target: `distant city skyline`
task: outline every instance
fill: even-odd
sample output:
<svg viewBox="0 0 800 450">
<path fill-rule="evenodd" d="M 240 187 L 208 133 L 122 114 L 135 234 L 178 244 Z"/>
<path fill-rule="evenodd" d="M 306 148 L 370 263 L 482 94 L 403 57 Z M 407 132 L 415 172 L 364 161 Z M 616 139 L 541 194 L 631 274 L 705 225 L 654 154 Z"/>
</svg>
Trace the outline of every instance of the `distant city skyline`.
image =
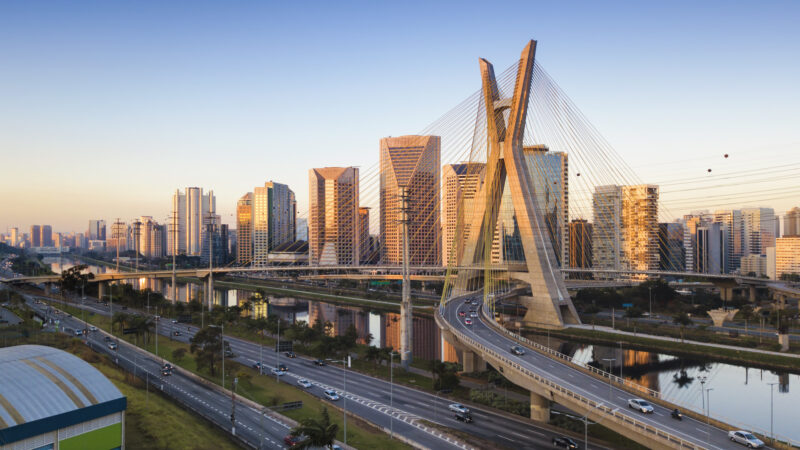
<svg viewBox="0 0 800 450">
<path fill-rule="evenodd" d="M 457 9 L 423 3 L 344 7 L 322 3 L 315 7 L 257 4 L 232 6 L 201 2 L 190 10 L 174 5 L 96 5 L 85 11 L 20 3 L 0 4 L 0 51 L 6 63 L 0 77 L 0 147 L 7 172 L 0 180 L 0 231 L 47 222 L 58 232 L 83 231 L 89 218 L 130 220 L 145 214 L 162 223 L 171 211 L 165 196 L 188 185 L 214 189 L 222 222 L 234 225 L 237 199 L 267 178 L 296 189 L 300 218 L 308 212 L 307 170 L 312 167 L 357 166 L 363 174 L 378 164 L 377 142 L 386 135 L 416 134 L 478 88 L 477 57 L 491 57 L 502 68 L 514 61 L 518 44 L 533 37 L 541 42 L 537 57 L 636 173 L 640 182 L 663 186 L 660 198 L 675 219 L 692 209 L 771 207 L 781 216 L 800 193 L 790 177 L 773 177 L 767 193 L 764 185 L 726 182 L 715 190 L 714 206 L 700 204 L 696 189 L 729 172 L 758 183 L 741 172 L 759 169 L 787 170 L 800 168 L 800 142 L 795 129 L 800 117 L 800 63 L 794 58 L 800 37 L 795 31 L 798 3 L 732 4 L 724 2 L 652 4 L 584 4 L 569 9 L 521 2 L 512 17 L 485 17 L 483 3 L 463 4 Z M 411 36 L 374 31 L 410 23 L 418 31 Z M 413 60 L 416 64 L 397 66 L 396 60 Z M 495 29 L 489 36 L 474 29 Z"/>
</svg>

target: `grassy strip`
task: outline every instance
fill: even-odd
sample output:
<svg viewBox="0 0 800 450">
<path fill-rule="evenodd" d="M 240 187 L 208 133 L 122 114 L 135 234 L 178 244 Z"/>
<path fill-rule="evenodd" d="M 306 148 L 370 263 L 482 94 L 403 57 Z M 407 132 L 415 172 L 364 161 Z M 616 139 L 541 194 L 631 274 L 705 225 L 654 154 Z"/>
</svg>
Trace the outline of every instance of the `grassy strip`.
<svg viewBox="0 0 800 450">
<path fill-rule="evenodd" d="M 279 405 L 287 402 L 302 401 L 304 406 L 300 409 L 282 412 L 286 416 L 299 421 L 306 418 L 318 418 L 320 410 L 328 403 L 286 382 L 278 382 L 271 376 L 259 376 L 257 371 L 232 361 L 226 361 L 226 370 L 225 387 L 230 389 L 230 383 L 234 376 L 239 377 L 237 393 L 268 407 Z M 221 376 L 210 377 L 208 373 L 198 371 L 195 361 L 188 352 L 190 345 L 159 336 L 158 353 L 155 348 L 155 339 L 151 338 L 146 344 L 141 343 L 140 347 L 206 379 L 217 384 L 221 384 Z M 412 447 L 392 439 L 384 433 L 365 421 L 351 417 L 348 423 L 348 444 L 358 448 L 407 449 Z M 107 317 L 96 314 L 87 314 L 86 318 L 88 322 L 106 331 L 110 331 L 110 321 Z M 331 413 L 331 420 L 341 428 L 336 439 L 344 440 L 342 415 Z M 82 311 L 72 306 L 56 305 L 61 309 L 79 318 Z M 178 360 L 171 355 L 177 349 L 185 349 L 187 356 Z M 135 339 L 128 334 L 120 338 L 136 345 Z"/>
<path fill-rule="evenodd" d="M 662 351 L 684 356 L 691 356 L 723 362 L 727 362 L 751 365 L 766 369 L 789 370 L 795 372 L 800 371 L 800 359 L 775 355 L 765 354 L 744 350 L 735 350 L 687 343 L 667 341 L 643 337 L 618 334 L 595 330 L 577 329 L 568 328 L 563 330 L 549 330 L 550 337 L 559 337 L 585 343 L 615 346 L 621 341 L 628 343 L 633 348 L 652 351 Z M 546 332 L 539 330 L 526 330 L 530 334 L 542 335 Z"/>
</svg>

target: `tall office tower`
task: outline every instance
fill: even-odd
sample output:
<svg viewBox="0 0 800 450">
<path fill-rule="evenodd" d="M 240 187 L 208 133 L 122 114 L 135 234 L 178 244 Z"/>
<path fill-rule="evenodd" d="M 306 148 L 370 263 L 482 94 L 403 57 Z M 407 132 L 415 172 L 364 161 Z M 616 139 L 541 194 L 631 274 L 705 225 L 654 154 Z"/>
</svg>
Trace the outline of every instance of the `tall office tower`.
<svg viewBox="0 0 800 450">
<path fill-rule="evenodd" d="M 358 220 L 359 226 L 358 238 L 359 242 L 359 263 L 365 263 L 369 260 L 371 248 L 370 243 L 369 207 L 360 207 L 358 212 L 359 218 Z"/>
<path fill-rule="evenodd" d="M 138 233 L 138 250 L 141 255 L 146 258 L 159 258 L 165 255 L 165 251 L 164 245 L 165 233 L 164 227 L 160 225 L 150 216 L 142 216 L 139 218 Z"/>
<path fill-rule="evenodd" d="M 81 249 L 86 249 L 88 246 L 88 241 L 85 234 L 83 233 L 76 233 L 75 236 L 75 247 Z"/>
<path fill-rule="evenodd" d="M 795 207 L 788 211 L 787 211 L 784 217 L 784 228 L 783 235 L 784 237 L 793 236 L 800 236 L 800 208 Z"/>
<path fill-rule="evenodd" d="M 445 164 L 442 169 L 442 220 L 443 254 L 442 261 L 445 266 L 459 265 L 467 238 L 467 232 L 466 221 L 472 214 L 475 199 L 485 168 L 485 163 Z M 454 242 L 456 235 L 463 236 L 459 243 Z"/>
<path fill-rule="evenodd" d="M 740 210 L 719 210 L 714 212 L 713 218 L 713 222 L 722 224 L 722 228 L 724 245 L 724 254 L 725 264 L 723 269 L 724 273 L 732 273 L 739 269 L 742 255 L 743 229 L 743 225 L 742 214 Z"/>
<path fill-rule="evenodd" d="M 251 265 L 253 256 L 253 192 L 248 192 L 237 201 L 236 215 L 237 219 L 236 230 L 237 239 L 236 256 L 236 261 L 237 265 L 242 266 Z"/>
<path fill-rule="evenodd" d="M 605 269 L 659 270 L 658 218 L 658 187 L 653 185 L 613 186 L 598 186 L 593 196 L 593 212 L 594 216 L 593 233 L 593 268 Z"/>
<path fill-rule="evenodd" d="M 105 220 L 89 220 L 89 224 L 87 232 L 87 239 L 92 240 L 106 240 L 106 224 Z"/>
<path fill-rule="evenodd" d="M 30 241 L 31 247 L 42 247 L 41 238 L 41 227 L 38 225 L 32 225 L 30 228 Z"/>
<path fill-rule="evenodd" d="M 554 252 L 560 266 L 569 267 L 569 238 L 568 225 L 569 221 L 568 162 L 567 154 L 563 152 L 551 152 L 545 145 L 523 146 L 523 153 L 534 185 L 533 187 L 545 226 L 550 237 Z"/>
<path fill-rule="evenodd" d="M 622 186 L 622 222 L 621 227 L 624 259 L 631 270 L 659 270 L 658 209 L 659 187 L 654 185 Z"/>
<path fill-rule="evenodd" d="M 52 229 L 50 225 L 42 225 L 40 229 L 41 233 L 40 242 L 42 247 L 53 247 L 54 245 L 53 238 Z"/>
<path fill-rule="evenodd" d="M 176 189 L 172 199 L 172 211 L 178 230 L 174 232 L 170 232 L 168 236 L 168 254 L 186 254 L 190 256 L 201 256 L 203 246 L 202 242 L 205 237 L 208 223 L 216 220 L 216 200 L 212 189 L 205 195 L 202 188 L 196 187 L 187 187 L 183 193 Z M 176 243 L 173 235 L 178 238 Z"/>
<path fill-rule="evenodd" d="M 202 247 L 199 255 L 203 265 L 208 265 L 210 257 L 213 257 L 213 266 L 220 266 L 224 264 L 227 257 L 227 226 L 221 224 L 221 218 L 217 215 L 211 215 L 204 225 Z M 213 249 L 208 247 L 213 244 Z"/>
<path fill-rule="evenodd" d="M 706 211 L 692 211 L 690 214 L 684 215 L 682 220 L 684 231 L 683 236 L 685 263 L 685 270 L 689 272 L 696 272 L 697 268 L 696 260 L 697 258 L 697 244 L 696 240 L 697 232 L 697 228 L 705 224 L 713 221 L 713 216 Z"/>
<path fill-rule="evenodd" d="M 767 263 L 768 257 L 760 255 L 749 255 L 742 258 L 741 263 L 741 275 L 758 277 L 767 275 Z"/>
<path fill-rule="evenodd" d="M 219 230 L 220 248 L 219 252 L 221 260 L 221 264 L 227 264 L 231 258 L 230 249 L 230 232 L 228 224 L 219 224 Z"/>
<path fill-rule="evenodd" d="M 359 193 L 359 169 L 354 167 L 328 167 L 309 170 L 309 264 L 314 265 L 358 265 L 360 260 Z"/>
<path fill-rule="evenodd" d="M 569 257 L 568 259 L 569 267 L 576 268 L 588 268 L 592 267 L 592 224 L 584 219 L 574 219 L 568 224 L 569 236 L 568 240 L 569 246 Z"/>
<path fill-rule="evenodd" d="M 592 267 L 599 269 L 622 269 L 621 227 L 622 217 L 622 190 L 620 186 L 612 185 L 596 187 L 593 196 L 592 257 Z"/>
<path fill-rule="evenodd" d="M 775 268 L 776 276 L 779 280 L 782 275 L 800 274 L 800 236 L 793 236 L 789 237 L 784 237 L 776 239 L 775 254 Z"/>
<path fill-rule="evenodd" d="M 168 242 L 167 253 L 169 256 L 183 254 L 187 254 L 186 241 L 186 230 L 185 226 L 186 216 L 186 195 L 178 190 L 173 194 L 171 207 L 170 226 L 167 241 Z"/>
<path fill-rule="evenodd" d="M 743 221 L 743 255 L 756 254 L 765 255 L 766 248 L 775 246 L 775 223 L 776 217 L 772 208 L 745 208 L 741 209 Z"/>
<path fill-rule="evenodd" d="M 13 247 L 17 247 L 20 241 L 19 230 L 17 227 L 12 227 L 10 230 L 10 245 Z"/>
<path fill-rule="evenodd" d="M 659 264 L 660 270 L 669 271 L 685 271 L 685 260 L 684 247 L 683 224 L 678 222 L 672 222 L 668 223 L 659 223 Z"/>
<path fill-rule="evenodd" d="M 380 230 L 381 260 L 387 264 L 402 264 L 402 227 L 400 221 L 402 214 L 401 188 L 406 190 L 408 205 L 409 265 L 441 265 L 440 192 L 440 148 L 441 138 L 437 136 L 413 136 L 388 137 L 380 140 Z"/>
<path fill-rule="evenodd" d="M 294 194 L 287 185 L 269 181 L 264 186 L 255 188 L 253 198 L 253 264 L 257 266 L 264 266 L 268 264 L 268 256 L 270 251 L 277 246 L 293 242 L 296 236 L 296 202 Z"/>
<path fill-rule="evenodd" d="M 717 274 L 721 274 L 725 266 L 724 256 L 725 252 L 725 241 L 723 235 L 723 225 L 719 223 L 707 223 L 697 228 L 696 233 L 696 272 L 700 273 Z"/>
</svg>

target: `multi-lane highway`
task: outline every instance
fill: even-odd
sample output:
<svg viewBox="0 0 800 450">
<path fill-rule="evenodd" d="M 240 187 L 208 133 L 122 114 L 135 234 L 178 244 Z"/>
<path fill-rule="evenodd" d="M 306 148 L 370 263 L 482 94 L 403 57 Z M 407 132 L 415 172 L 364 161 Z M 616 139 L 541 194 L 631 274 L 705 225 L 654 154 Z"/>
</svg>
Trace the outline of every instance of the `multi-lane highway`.
<svg viewBox="0 0 800 450">
<path fill-rule="evenodd" d="M 636 420 L 661 429 L 698 446 L 719 449 L 732 447 L 726 431 L 685 416 L 681 422 L 671 418 L 669 409 L 653 404 L 655 411 L 651 414 L 643 414 L 629 408 L 628 400 L 636 397 L 626 391 L 611 386 L 607 383 L 572 367 L 565 363 L 529 349 L 524 355 L 515 355 L 509 350 L 518 343 L 500 332 L 486 322 L 483 313 L 471 319 L 472 325 L 467 325 L 465 319 L 459 316 L 459 311 L 466 311 L 469 318 L 469 311 L 481 307 L 465 303 L 472 300 L 478 306 L 482 300 L 481 296 L 452 299 L 443 309 L 442 316 L 450 326 L 490 349 L 506 356 L 526 369 L 542 377 L 552 381 L 582 396 L 616 409 L 621 413 L 627 414 Z"/>
<path fill-rule="evenodd" d="M 485 439 L 498 447 L 515 448 L 543 448 L 552 446 L 552 439 L 560 435 L 547 428 L 540 427 L 528 420 L 495 413 L 479 408 L 472 408 L 473 423 L 466 424 L 457 420 L 447 407 L 454 401 L 399 384 L 391 385 L 388 381 L 348 370 L 346 374 L 347 393 L 346 400 L 348 411 L 378 426 L 402 435 L 427 448 L 464 448 L 464 441 L 448 441 L 448 436 L 432 427 L 426 427 L 424 421 L 431 422 Z M 281 381 L 296 385 L 297 380 L 303 378 L 313 382 L 308 392 L 323 399 L 323 389 L 331 388 L 342 394 L 345 390 L 341 364 L 330 363 L 322 367 L 315 366 L 312 359 L 300 356 L 291 359 L 268 348 L 261 348 L 257 343 L 237 338 L 226 336 L 235 355 L 234 361 L 251 366 L 262 359 L 266 368 L 271 368 L 280 363 L 288 366 L 288 374 L 280 377 Z M 158 333 L 187 343 L 199 328 L 193 325 L 175 323 L 165 318 L 159 321 Z M 87 310 L 102 315 L 109 315 L 108 306 L 90 300 L 82 306 Z M 334 402 L 340 407 L 344 407 L 345 399 Z M 173 331 L 179 331 L 181 336 L 173 336 Z M 475 446 L 470 442 L 465 446 Z"/>
<path fill-rule="evenodd" d="M 176 369 L 171 376 L 161 376 L 162 360 L 154 355 L 111 337 L 112 342 L 118 343 L 117 350 L 111 350 L 106 339 L 109 335 L 101 331 L 95 331 L 84 337 L 89 345 L 97 351 L 110 355 L 123 369 L 150 381 L 153 388 L 162 390 L 166 394 L 226 430 L 232 430 L 230 416 L 232 408 L 231 396 L 220 389 L 214 389 Z M 254 448 L 285 448 L 283 439 L 292 427 L 275 414 L 265 414 L 249 405 L 237 401 L 235 413 L 237 437 Z M 68 333 L 84 328 L 84 323 L 78 318 L 58 314 L 59 328 Z M 26 294 L 27 304 L 41 314 L 53 316 L 47 304 L 37 304 Z"/>
</svg>

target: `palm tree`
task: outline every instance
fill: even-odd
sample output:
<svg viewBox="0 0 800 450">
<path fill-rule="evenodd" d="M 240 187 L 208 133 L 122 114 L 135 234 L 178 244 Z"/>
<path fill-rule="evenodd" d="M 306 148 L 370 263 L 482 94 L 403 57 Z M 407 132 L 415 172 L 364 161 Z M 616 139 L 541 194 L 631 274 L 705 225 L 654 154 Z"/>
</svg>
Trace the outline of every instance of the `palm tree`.
<svg viewBox="0 0 800 450">
<path fill-rule="evenodd" d="M 331 449 L 338 430 L 338 424 L 331 423 L 327 408 L 323 408 L 319 419 L 308 418 L 301 421 L 299 425 L 291 430 L 291 434 L 295 436 L 306 436 L 295 448 L 302 449 L 306 449 L 314 447 L 323 447 Z"/>
<path fill-rule="evenodd" d="M 673 323 L 674 323 L 680 326 L 681 342 L 684 338 L 684 331 L 685 327 L 693 324 L 693 322 L 689 316 L 684 312 L 676 314 L 673 318 Z"/>
</svg>

